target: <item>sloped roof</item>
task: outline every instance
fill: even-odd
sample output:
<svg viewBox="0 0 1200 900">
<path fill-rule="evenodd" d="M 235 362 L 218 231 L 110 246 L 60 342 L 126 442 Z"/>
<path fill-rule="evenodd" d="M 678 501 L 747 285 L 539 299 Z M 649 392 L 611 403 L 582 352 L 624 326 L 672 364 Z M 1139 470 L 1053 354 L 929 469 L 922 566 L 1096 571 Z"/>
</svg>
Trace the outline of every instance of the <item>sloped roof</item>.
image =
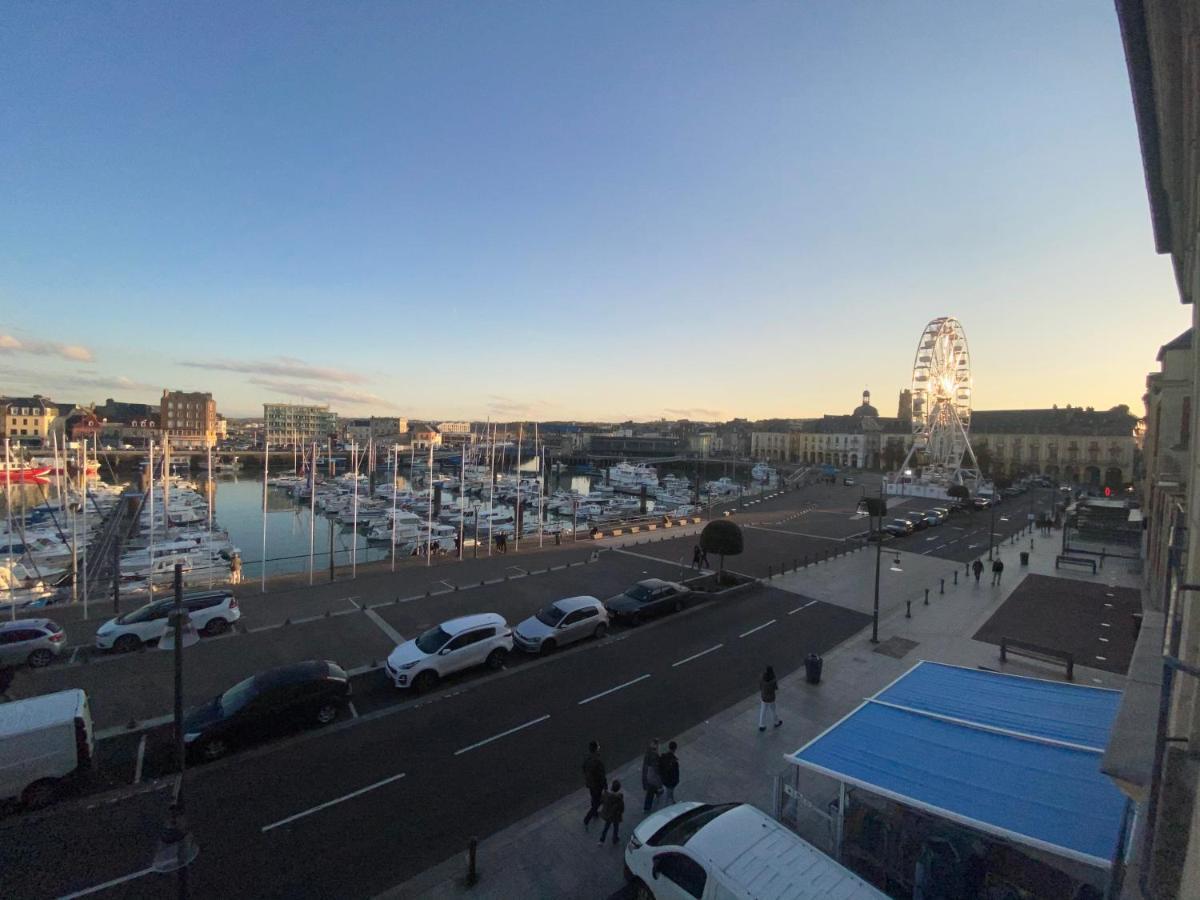
<svg viewBox="0 0 1200 900">
<path fill-rule="evenodd" d="M 1131 436 L 1137 420 L 1126 408 L 1119 407 L 1108 410 L 1089 410 L 1077 407 L 1064 407 L 1047 409 L 989 410 L 973 411 L 971 418 L 971 434 L 1055 434 Z"/>
<path fill-rule="evenodd" d="M 1157 355 L 1156 360 L 1161 362 L 1168 351 L 1191 349 L 1192 345 L 1193 332 L 1194 328 L 1189 328 L 1171 341 L 1161 346 Z"/>
</svg>

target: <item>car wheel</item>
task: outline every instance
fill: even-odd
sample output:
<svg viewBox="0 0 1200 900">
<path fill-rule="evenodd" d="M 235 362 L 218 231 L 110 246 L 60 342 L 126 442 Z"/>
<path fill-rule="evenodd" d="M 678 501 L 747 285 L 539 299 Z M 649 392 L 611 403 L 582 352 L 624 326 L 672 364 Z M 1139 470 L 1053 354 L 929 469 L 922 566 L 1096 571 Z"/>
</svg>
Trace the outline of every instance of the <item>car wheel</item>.
<svg viewBox="0 0 1200 900">
<path fill-rule="evenodd" d="M 677 598 L 674 604 L 674 611 L 678 613 L 684 609 L 684 602 L 682 598 Z"/>
<path fill-rule="evenodd" d="M 646 884 L 638 878 L 635 882 L 634 895 L 637 900 L 655 900 L 654 895 Z"/>
<path fill-rule="evenodd" d="M 495 648 L 488 656 L 486 660 L 487 666 L 494 670 L 499 670 L 504 664 L 507 654 L 503 648 Z"/>
<path fill-rule="evenodd" d="M 22 805 L 27 809 L 39 809 L 47 805 L 54 800 L 58 792 L 58 783 L 52 779 L 42 779 L 27 786 L 21 796 Z"/>
<path fill-rule="evenodd" d="M 540 654 L 544 656 L 552 653 L 557 649 L 557 645 L 555 641 L 551 639 L 548 639 L 543 641 L 540 647 Z"/>
<path fill-rule="evenodd" d="M 419 693 L 424 693 L 432 689 L 437 685 L 438 679 L 437 673 L 431 670 L 426 670 L 419 673 L 414 679 L 412 684 L 415 691 Z"/>
<path fill-rule="evenodd" d="M 33 668 L 39 668 L 47 666 L 53 659 L 53 654 L 48 649 L 40 648 L 31 652 L 27 659 L 28 665 Z"/>
<path fill-rule="evenodd" d="M 229 630 L 229 623 L 225 620 L 221 618 L 214 618 L 207 623 L 203 630 L 206 635 L 213 636 L 222 634 Z"/>
<path fill-rule="evenodd" d="M 593 635 L 594 639 L 601 639 L 607 634 L 607 625 L 604 623 L 599 623 L 594 630 Z"/>
<path fill-rule="evenodd" d="M 630 621 L 631 625 L 636 626 L 641 626 L 644 622 L 644 617 L 641 612 L 637 612 L 630 617 Z"/>
<path fill-rule="evenodd" d="M 332 723 L 336 718 L 338 713 L 338 709 L 336 705 L 332 703 L 325 703 L 317 710 L 316 717 L 317 724 L 323 726 Z"/>
<path fill-rule="evenodd" d="M 206 761 L 213 761 L 225 756 L 229 749 L 227 742 L 220 738 L 214 738 L 202 744 L 201 755 Z"/>
<path fill-rule="evenodd" d="M 114 642 L 113 649 L 118 652 L 125 653 L 132 652 L 140 648 L 142 643 L 140 639 L 135 635 L 131 634 L 125 634 L 120 637 Z"/>
</svg>

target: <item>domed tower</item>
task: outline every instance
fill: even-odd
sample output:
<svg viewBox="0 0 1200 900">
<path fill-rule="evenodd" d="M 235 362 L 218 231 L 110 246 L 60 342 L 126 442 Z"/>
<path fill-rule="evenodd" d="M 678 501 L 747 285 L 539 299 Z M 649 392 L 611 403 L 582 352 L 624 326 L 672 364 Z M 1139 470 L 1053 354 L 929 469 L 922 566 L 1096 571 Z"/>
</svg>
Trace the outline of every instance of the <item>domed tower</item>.
<svg viewBox="0 0 1200 900">
<path fill-rule="evenodd" d="M 879 414 L 877 409 L 870 404 L 870 394 L 869 390 L 864 390 L 862 396 L 862 404 L 852 412 L 852 416 L 857 418 L 868 417 L 878 418 Z"/>
</svg>

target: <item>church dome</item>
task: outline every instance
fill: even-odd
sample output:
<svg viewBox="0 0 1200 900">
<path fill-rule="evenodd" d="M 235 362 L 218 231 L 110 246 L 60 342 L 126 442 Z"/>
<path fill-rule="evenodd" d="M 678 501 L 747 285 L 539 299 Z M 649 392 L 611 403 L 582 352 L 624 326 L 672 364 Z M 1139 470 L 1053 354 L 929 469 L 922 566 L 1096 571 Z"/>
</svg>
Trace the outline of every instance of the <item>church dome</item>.
<svg viewBox="0 0 1200 900">
<path fill-rule="evenodd" d="M 877 409 L 870 404 L 870 392 L 865 390 L 862 396 L 862 403 L 853 411 L 851 415 L 856 418 L 869 417 L 878 418 L 879 414 Z"/>
</svg>

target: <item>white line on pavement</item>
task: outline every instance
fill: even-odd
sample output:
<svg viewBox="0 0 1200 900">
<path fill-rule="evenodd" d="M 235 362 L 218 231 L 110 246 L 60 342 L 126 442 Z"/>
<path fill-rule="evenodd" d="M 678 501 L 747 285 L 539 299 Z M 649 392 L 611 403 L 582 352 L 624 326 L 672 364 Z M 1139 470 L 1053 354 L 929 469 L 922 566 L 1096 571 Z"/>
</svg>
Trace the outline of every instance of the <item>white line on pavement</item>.
<svg viewBox="0 0 1200 900">
<path fill-rule="evenodd" d="M 715 651 L 723 647 L 724 643 L 719 643 L 719 644 L 680 660 L 672 664 L 672 667 L 677 667 L 686 663 L 694 660 Z"/>
<path fill-rule="evenodd" d="M 76 646 L 73 650 L 68 663 L 75 663 L 78 653 L 82 646 Z"/>
<path fill-rule="evenodd" d="M 357 709 L 353 701 L 348 701 L 348 708 L 353 718 L 357 719 L 359 716 Z"/>
<path fill-rule="evenodd" d="M 405 777 L 405 773 L 399 773 L 352 792 L 321 804 L 271 824 L 262 827 L 260 832 L 266 832 L 275 828 L 307 816 L 363 794 Z"/>
<path fill-rule="evenodd" d="M 743 638 L 752 634 L 773 624 L 778 620 L 773 619 L 767 622 L 739 635 L 739 638 Z"/>
<path fill-rule="evenodd" d="M 792 615 L 813 605 L 819 601 L 813 600 L 787 612 L 788 615 Z"/>
<path fill-rule="evenodd" d="M 374 610 L 369 608 L 364 610 L 364 614 L 386 634 L 390 638 L 397 644 L 403 644 L 405 640 L 401 634 L 388 623 Z"/>
<path fill-rule="evenodd" d="M 577 705 L 583 705 L 644 680 L 650 678 L 651 674 L 646 674 L 592 696 L 578 702 Z"/>
<path fill-rule="evenodd" d="M 114 886 L 143 877 L 154 872 L 154 868 L 147 868 L 142 870 L 90 887 L 80 891 L 64 895 L 58 900 L 72 900 L 76 898 L 85 896 L 102 891 Z"/>
<path fill-rule="evenodd" d="M 144 756 L 147 737 L 143 732 L 139 741 L 136 757 L 135 767 L 135 771 L 132 783 L 139 783 L 142 779 Z"/>
<path fill-rule="evenodd" d="M 524 729 L 540 723 L 550 718 L 549 713 L 545 715 L 490 737 L 468 746 L 455 751 L 454 755 L 457 756 L 478 748 Z"/>
</svg>

